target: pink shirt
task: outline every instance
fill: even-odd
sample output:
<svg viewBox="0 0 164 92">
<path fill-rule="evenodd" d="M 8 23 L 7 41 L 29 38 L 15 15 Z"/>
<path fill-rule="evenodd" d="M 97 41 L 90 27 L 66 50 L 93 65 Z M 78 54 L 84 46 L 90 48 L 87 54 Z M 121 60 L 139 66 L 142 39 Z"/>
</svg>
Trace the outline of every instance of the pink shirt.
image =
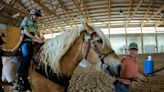
<svg viewBox="0 0 164 92">
<path fill-rule="evenodd" d="M 129 56 L 125 56 L 124 58 L 123 56 L 122 62 L 124 66 L 124 70 L 122 71 L 121 76 L 123 78 L 128 78 L 126 79 L 119 79 L 120 81 L 126 84 L 130 84 L 130 80 L 126 80 L 129 79 L 136 79 L 138 77 L 138 73 L 139 67 L 138 69 L 139 60 L 137 58 L 133 58 Z"/>
</svg>

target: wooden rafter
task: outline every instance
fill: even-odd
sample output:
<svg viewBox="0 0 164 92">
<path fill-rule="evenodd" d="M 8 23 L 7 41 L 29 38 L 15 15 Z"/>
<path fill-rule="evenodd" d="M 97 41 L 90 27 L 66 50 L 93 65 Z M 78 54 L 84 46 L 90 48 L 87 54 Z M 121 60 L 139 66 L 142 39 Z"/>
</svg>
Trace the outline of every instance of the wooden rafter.
<svg viewBox="0 0 164 92">
<path fill-rule="evenodd" d="M 162 18 L 164 15 L 162 14 L 160 14 L 160 18 L 159 19 L 155 24 L 156 28 L 157 27 L 163 24 L 164 26 L 164 20 L 163 22 Z M 163 13 L 162 11 L 161 13 Z"/>
<path fill-rule="evenodd" d="M 55 12 L 51 10 L 42 3 L 41 4 L 40 0 L 32 0 L 39 5 L 43 10 L 48 17 L 49 21 L 48 22 L 52 21 L 51 20 L 51 17 L 49 16 L 53 15 L 59 19 L 63 19 L 59 17 Z M 65 22 L 64 19 L 63 21 Z M 59 25 L 59 24 L 58 23 L 58 25 Z"/>
<path fill-rule="evenodd" d="M 158 10 L 155 14 L 154 12 L 154 15 L 153 15 L 144 22 L 144 20 L 141 24 L 141 28 L 142 27 L 153 18 L 159 14 L 164 8 L 164 5 L 162 5 Z"/>
<path fill-rule="evenodd" d="M 51 18 L 53 19 L 48 21 L 49 23 L 50 24 L 55 24 L 51 27 L 56 28 L 57 28 L 57 25 L 61 25 L 57 23 L 55 18 Z M 59 3 L 55 5 L 53 5 L 53 0 L 49 0 L 52 2 L 50 4 L 52 8 L 54 11 L 55 13 L 58 8 L 59 6 Z M 53 21 L 53 23 L 50 23 L 51 22 Z M 56 6 L 56 8 L 53 7 Z M 61 28 L 62 28 L 62 27 L 61 26 Z"/>
<path fill-rule="evenodd" d="M 135 8 L 135 10 L 131 16 L 128 20 L 125 26 L 128 27 L 128 26 L 131 21 L 131 20 L 136 13 L 143 2 L 145 0 L 140 0 L 139 3 Z"/>
<path fill-rule="evenodd" d="M 20 12 L 22 14 L 27 15 L 27 12 L 23 11 L 20 10 L 8 4 L 2 0 L 0 0 L 0 2 L 3 6 L 4 4 L 4 7 L 8 8 L 8 9 L 16 12 Z"/>
<path fill-rule="evenodd" d="M 58 0 L 60 7 L 63 9 L 66 16 L 67 21 L 68 20 L 73 20 L 71 18 L 73 17 L 71 15 L 68 11 L 68 10 L 64 5 L 62 1 L 63 0 Z M 68 19 L 67 17 L 68 15 Z M 67 23 L 68 25 L 68 22 Z M 74 23 L 73 22 L 73 24 L 74 24 Z"/>
<path fill-rule="evenodd" d="M 26 7 L 24 5 L 20 0 L 16 0 L 16 2 L 20 5 L 22 5 L 20 6 L 24 8 L 23 9 L 27 11 Z"/>
<path fill-rule="evenodd" d="M 108 0 L 108 18 L 109 22 L 108 20 L 109 24 L 108 23 L 109 27 L 110 29 L 110 25 L 111 13 L 111 0 Z"/>
<path fill-rule="evenodd" d="M 4 4 L 3 6 L 0 2 L 0 11 L 4 8 Z"/>
<path fill-rule="evenodd" d="M 40 0 L 32 0 L 39 5 L 43 10 L 44 12 L 50 16 L 51 14 L 57 16 L 55 17 L 60 18 L 55 12 L 51 10 L 42 3 L 41 2 Z"/>
<path fill-rule="evenodd" d="M 82 1 L 85 12 L 85 14 L 87 18 L 88 23 L 92 23 L 91 20 L 90 16 L 89 15 L 89 11 L 88 13 L 87 7 L 85 2 L 87 1 L 83 0 Z"/>
<path fill-rule="evenodd" d="M 154 2 L 154 0 L 151 0 L 151 4 L 150 2 L 149 6 L 146 11 L 144 15 L 144 17 L 141 23 L 142 24 L 146 19 L 148 15 L 148 13 L 150 10 Z"/>
<path fill-rule="evenodd" d="M 133 7 L 132 4 L 133 4 L 132 0 L 129 0 L 130 2 L 128 10 L 128 14 L 126 18 L 127 19 L 125 23 L 125 27 L 127 23 L 127 20 L 128 22 L 130 15 L 131 17 L 131 8 Z"/>
<path fill-rule="evenodd" d="M 159 21 L 155 23 L 156 28 L 157 27 L 163 24 L 164 26 L 164 21 Z"/>
<path fill-rule="evenodd" d="M 77 0 L 72 0 L 73 4 L 75 5 L 78 10 L 79 15 L 83 16 L 83 19 L 84 17 L 87 21 L 87 17 L 85 16 L 80 8 L 81 7 L 77 4 Z"/>
</svg>

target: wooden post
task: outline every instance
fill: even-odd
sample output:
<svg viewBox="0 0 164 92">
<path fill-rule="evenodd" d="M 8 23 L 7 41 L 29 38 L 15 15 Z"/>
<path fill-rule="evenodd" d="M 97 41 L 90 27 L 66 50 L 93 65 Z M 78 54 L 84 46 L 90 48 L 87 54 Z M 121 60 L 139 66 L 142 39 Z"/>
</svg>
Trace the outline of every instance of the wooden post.
<svg viewBox="0 0 164 92">
<path fill-rule="evenodd" d="M 158 40 L 157 36 L 156 25 L 155 28 L 155 34 L 156 46 L 156 50 L 158 54 Z"/>
<path fill-rule="evenodd" d="M 143 35 L 142 26 L 141 28 L 141 44 L 142 54 L 144 54 L 144 50 L 143 43 Z"/>
</svg>

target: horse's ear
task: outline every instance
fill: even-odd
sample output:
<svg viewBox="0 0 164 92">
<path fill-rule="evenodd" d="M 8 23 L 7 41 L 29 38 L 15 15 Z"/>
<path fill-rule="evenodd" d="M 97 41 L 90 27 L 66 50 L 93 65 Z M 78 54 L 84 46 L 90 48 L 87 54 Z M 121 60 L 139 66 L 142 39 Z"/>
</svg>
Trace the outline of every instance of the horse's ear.
<svg viewBox="0 0 164 92">
<path fill-rule="evenodd" d="M 82 24 L 83 25 L 86 32 L 90 34 L 95 30 L 89 25 L 87 23 L 83 21 Z"/>
</svg>

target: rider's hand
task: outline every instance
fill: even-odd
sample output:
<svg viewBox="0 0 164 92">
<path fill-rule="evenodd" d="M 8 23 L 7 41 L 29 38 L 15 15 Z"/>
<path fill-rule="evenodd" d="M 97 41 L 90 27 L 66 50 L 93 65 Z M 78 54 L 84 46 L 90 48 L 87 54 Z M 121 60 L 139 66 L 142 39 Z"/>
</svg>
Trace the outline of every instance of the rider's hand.
<svg viewBox="0 0 164 92">
<path fill-rule="evenodd" d="M 36 42 L 40 44 L 44 43 L 43 42 L 43 40 L 39 39 L 34 39 L 34 42 Z"/>
<path fill-rule="evenodd" d="M 43 40 L 42 39 L 38 39 L 38 41 L 37 42 L 41 44 L 43 43 Z"/>
</svg>

